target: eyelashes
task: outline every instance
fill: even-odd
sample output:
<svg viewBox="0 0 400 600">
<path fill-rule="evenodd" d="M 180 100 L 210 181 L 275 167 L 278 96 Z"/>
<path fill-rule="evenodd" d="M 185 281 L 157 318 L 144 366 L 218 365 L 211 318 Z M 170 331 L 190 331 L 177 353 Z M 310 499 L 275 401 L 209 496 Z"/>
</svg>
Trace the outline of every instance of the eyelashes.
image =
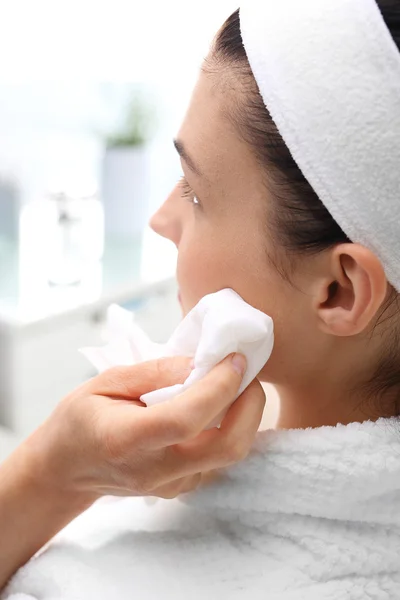
<svg viewBox="0 0 400 600">
<path fill-rule="evenodd" d="M 179 179 L 179 184 L 181 188 L 181 197 L 187 200 L 195 207 L 200 207 L 200 203 L 197 197 L 188 182 L 184 175 Z"/>
</svg>

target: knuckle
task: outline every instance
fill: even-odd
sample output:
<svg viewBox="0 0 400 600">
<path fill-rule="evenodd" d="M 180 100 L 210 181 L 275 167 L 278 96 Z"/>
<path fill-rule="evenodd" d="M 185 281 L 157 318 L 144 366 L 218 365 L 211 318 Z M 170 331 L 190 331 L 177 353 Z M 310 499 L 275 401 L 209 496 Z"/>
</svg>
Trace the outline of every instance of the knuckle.
<svg viewBox="0 0 400 600">
<path fill-rule="evenodd" d="M 149 496 L 153 495 L 154 487 L 156 486 L 151 485 L 150 481 L 148 479 L 144 478 L 140 478 L 139 480 L 135 479 L 134 484 L 134 486 L 137 492 L 138 493 L 142 496 Z"/>
<path fill-rule="evenodd" d="M 156 494 L 160 497 L 167 499 L 171 499 L 175 498 L 184 493 L 195 490 L 200 484 L 202 477 L 202 473 L 198 473 L 192 476 L 187 476 L 172 482 L 158 490 L 156 490 Z"/>
<path fill-rule="evenodd" d="M 186 411 L 183 416 L 182 421 L 183 422 L 182 429 L 183 434 L 186 439 L 190 439 L 198 435 L 201 431 L 201 427 L 198 423 L 196 417 L 188 411 Z"/>
<path fill-rule="evenodd" d="M 184 441 L 193 438 L 200 432 L 199 427 L 194 417 L 191 415 L 189 410 L 184 410 L 180 408 L 179 412 L 175 410 L 170 412 L 170 413 L 166 419 L 165 426 L 167 429 L 169 437 L 170 435 L 173 439 L 177 439 Z"/>
<path fill-rule="evenodd" d="M 185 486 L 182 491 L 188 491 L 195 490 L 201 485 L 203 477 L 202 478 L 202 473 L 196 473 L 191 479 L 189 485 Z"/>
<path fill-rule="evenodd" d="M 119 391 L 125 391 L 128 395 L 130 390 L 129 385 L 129 379 L 127 376 L 129 372 L 128 368 L 123 366 L 116 366 L 111 368 L 104 372 L 104 376 L 107 377 L 107 380 L 112 387 Z"/>
<path fill-rule="evenodd" d="M 153 380 L 158 387 L 168 386 L 175 382 L 172 380 L 171 371 L 168 358 L 159 358 L 154 361 L 146 363 L 143 363 L 142 367 L 147 369 L 149 378 Z"/>
<path fill-rule="evenodd" d="M 184 381 L 188 375 L 189 371 L 190 359 L 186 357 L 174 356 L 173 357 L 161 358 L 157 360 L 155 365 L 157 378 L 161 381 L 165 381 L 172 384 Z"/>
<path fill-rule="evenodd" d="M 157 492 L 157 496 L 164 499 L 172 499 L 176 498 L 179 494 L 179 490 L 174 489 L 170 488 L 171 489 L 165 490 L 162 492 Z"/>
<path fill-rule="evenodd" d="M 99 445 L 101 449 L 102 454 L 106 456 L 110 460 L 113 462 L 118 462 L 122 459 L 124 455 L 120 440 L 118 438 L 112 430 L 108 428 L 104 428 L 99 440 Z"/>
<path fill-rule="evenodd" d="M 230 378 L 226 372 L 222 372 L 224 373 L 219 373 L 219 375 L 216 384 L 218 391 L 219 394 L 223 396 L 231 396 L 234 388 L 232 378 Z"/>
<path fill-rule="evenodd" d="M 156 376 L 157 376 L 161 378 L 165 378 L 166 375 L 168 375 L 170 368 L 170 362 L 168 358 L 160 358 L 155 361 L 155 363 L 154 368 L 155 366 Z"/>
<path fill-rule="evenodd" d="M 154 476 L 144 472 L 136 473 L 131 484 L 132 488 L 137 493 L 143 496 L 147 496 L 154 495 L 154 491 L 157 486 L 154 481 L 155 477 Z"/>
<path fill-rule="evenodd" d="M 107 376 L 109 378 L 115 380 L 121 379 L 123 367 L 119 366 L 115 366 L 108 369 L 104 372 Z"/>
<path fill-rule="evenodd" d="M 253 380 L 253 381 L 248 388 L 255 400 L 257 400 L 260 404 L 260 405 L 264 406 L 266 402 L 266 394 L 261 384 L 258 380 Z"/>
<path fill-rule="evenodd" d="M 226 458 L 232 463 L 240 462 L 246 458 L 249 452 L 249 448 L 248 448 L 246 443 L 242 440 L 229 441 L 226 451 Z"/>
</svg>

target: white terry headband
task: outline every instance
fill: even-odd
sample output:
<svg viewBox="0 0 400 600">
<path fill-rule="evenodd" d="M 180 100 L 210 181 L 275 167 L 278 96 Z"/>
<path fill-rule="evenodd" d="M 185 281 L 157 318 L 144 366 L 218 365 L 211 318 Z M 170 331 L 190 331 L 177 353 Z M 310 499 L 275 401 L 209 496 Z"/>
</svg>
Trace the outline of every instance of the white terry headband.
<svg viewBox="0 0 400 600">
<path fill-rule="evenodd" d="M 264 102 L 297 164 L 329 212 L 351 240 L 362 244 L 375 253 L 382 263 L 388 280 L 400 292 L 400 54 L 383 19 L 375 0 L 270 0 L 245 0 L 240 10 L 241 33 L 248 59 Z"/>
</svg>

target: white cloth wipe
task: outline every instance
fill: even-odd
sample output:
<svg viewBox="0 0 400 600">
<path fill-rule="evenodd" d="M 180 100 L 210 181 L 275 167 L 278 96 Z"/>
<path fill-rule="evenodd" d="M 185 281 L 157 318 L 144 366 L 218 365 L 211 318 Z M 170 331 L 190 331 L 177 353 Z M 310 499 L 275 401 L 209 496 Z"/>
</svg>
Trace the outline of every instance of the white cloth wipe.
<svg viewBox="0 0 400 600">
<path fill-rule="evenodd" d="M 143 395 L 140 399 L 148 406 L 163 402 L 183 392 L 191 385 L 202 378 L 218 363 L 231 353 L 237 352 L 246 356 L 247 368 L 235 400 L 258 374 L 270 357 L 274 345 L 273 322 L 271 317 L 247 304 L 237 293 L 230 289 L 225 289 L 205 296 L 184 318 L 166 344 L 157 344 L 151 341 L 141 328 L 133 320 L 133 315 L 128 311 L 116 305 L 111 305 L 108 310 L 108 322 L 110 341 L 106 346 L 98 348 L 84 348 L 80 350 L 100 372 L 117 365 L 132 365 L 143 361 L 170 356 L 186 356 L 194 358 L 194 368 L 184 383 L 154 391 Z M 225 412 L 208 427 L 219 425 Z"/>
</svg>

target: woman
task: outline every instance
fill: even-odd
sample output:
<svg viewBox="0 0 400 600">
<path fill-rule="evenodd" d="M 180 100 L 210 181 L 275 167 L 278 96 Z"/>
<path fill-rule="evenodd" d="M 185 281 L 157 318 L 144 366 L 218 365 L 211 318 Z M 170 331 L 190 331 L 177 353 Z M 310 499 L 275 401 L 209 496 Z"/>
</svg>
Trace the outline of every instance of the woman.
<svg viewBox="0 0 400 600">
<path fill-rule="evenodd" d="M 259 432 L 249 452 L 237 423 L 228 450 L 217 449 L 215 433 L 203 432 L 195 441 L 161 426 L 151 433 L 177 445 L 172 456 L 203 457 L 200 471 L 219 469 L 222 463 L 245 457 L 239 464 L 219 471 L 214 480 L 177 500 L 145 507 L 140 499 L 124 499 L 110 505 L 95 505 L 74 522 L 66 534 L 18 572 L 7 589 L 4 598 L 145 598 L 254 598 L 284 599 L 397 598 L 400 580 L 398 554 L 400 543 L 399 335 L 398 292 L 400 288 L 400 263 L 395 253 L 398 234 L 395 199 L 400 187 L 398 171 L 400 120 L 400 87 L 392 75 L 400 70 L 400 12 L 399 0 L 281 0 L 266 0 L 235 12 L 220 30 L 207 57 L 175 144 L 181 157 L 184 176 L 152 220 L 153 228 L 179 246 L 178 274 L 183 312 L 187 312 L 206 294 L 230 286 L 249 303 L 273 317 L 275 325 L 275 348 L 258 379 L 274 383 L 280 395 L 281 411 L 276 431 Z M 115 439 L 105 445 L 118 468 L 114 483 L 101 486 L 102 462 L 92 471 L 76 468 L 74 492 L 92 487 L 96 493 L 73 507 L 76 515 L 100 495 L 127 489 L 119 474 L 127 468 Z M 60 415 L 44 433 L 48 446 L 60 447 L 79 424 L 71 415 L 65 419 Z M 259 423 L 262 395 L 256 381 L 247 392 L 254 411 L 245 430 L 254 432 Z M 78 465 L 90 462 L 87 452 L 67 451 L 63 459 Z M 126 397 L 102 379 L 94 394 Z M 205 460 L 205 448 L 210 441 L 221 462 Z M 215 380 L 207 380 L 198 388 L 207 400 Z M 64 511 L 71 498 L 57 500 L 56 510 Z M 58 465 L 43 467 L 57 480 Z M 150 484 L 143 485 L 141 492 L 159 495 Z M 99 407 L 93 419 L 97 425 L 105 419 Z M 174 494 L 194 488 L 199 477 Z M 230 397 L 237 382 L 231 372 Z M 133 385 L 129 396 L 137 397 L 139 387 Z M 141 452 L 131 457 L 140 466 Z M 392 128 L 377 127 L 389 120 Z M 190 434 L 201 431 L 199 421 Z"/>
</svg>

